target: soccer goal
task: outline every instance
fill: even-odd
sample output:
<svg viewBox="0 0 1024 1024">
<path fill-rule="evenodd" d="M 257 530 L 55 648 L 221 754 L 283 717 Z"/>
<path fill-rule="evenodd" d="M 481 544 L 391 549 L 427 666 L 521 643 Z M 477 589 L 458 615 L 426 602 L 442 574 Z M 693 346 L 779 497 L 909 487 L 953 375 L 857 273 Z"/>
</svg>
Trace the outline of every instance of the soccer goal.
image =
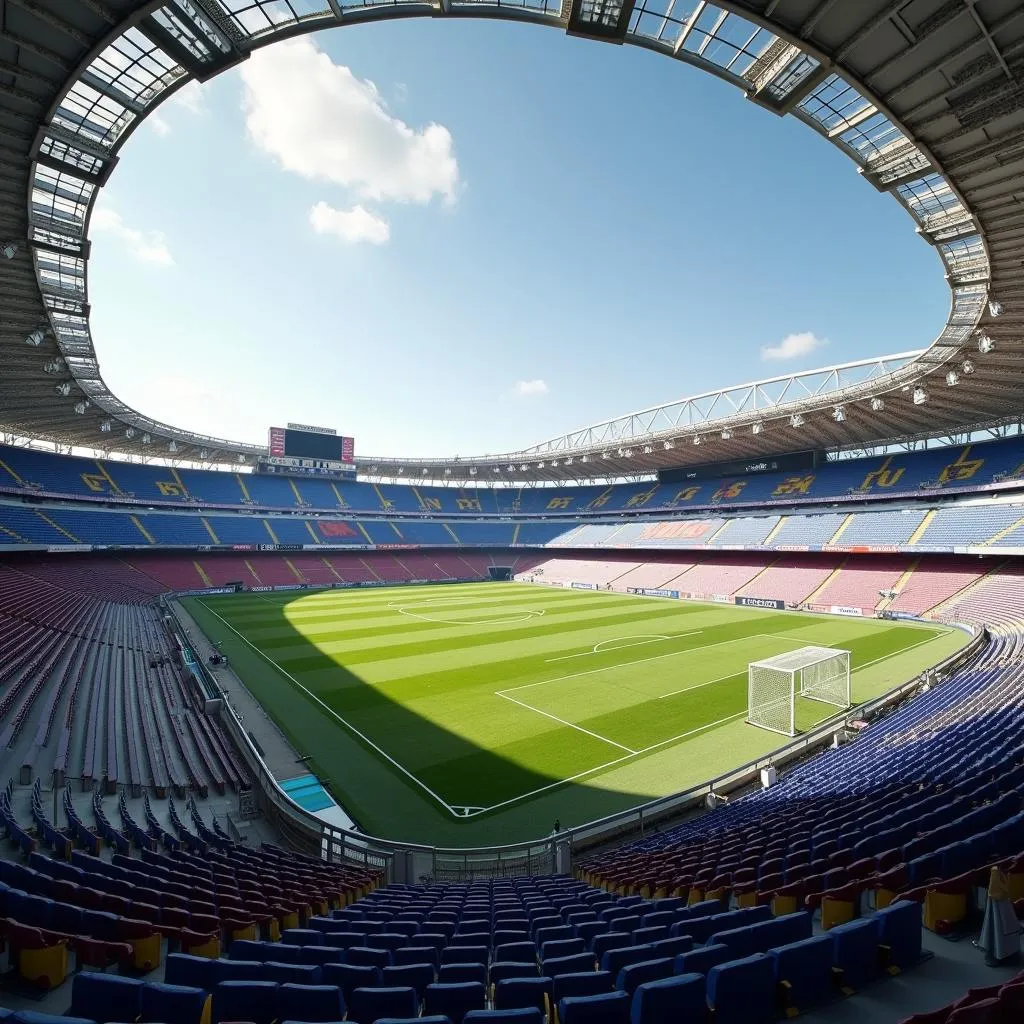
<svg viewBox="0 0 1024 1024">
<path fill-rule="evenodd" d="M 795 709 L 797 696 L 845 708 L 851 705 L 850 652 L 839 649 L 809 646 L 779 656 L 751 663 L 748 668 L 748 712 L 746 720 L 749 724 L 791 736 L 795 735 Z"/>
</svg>

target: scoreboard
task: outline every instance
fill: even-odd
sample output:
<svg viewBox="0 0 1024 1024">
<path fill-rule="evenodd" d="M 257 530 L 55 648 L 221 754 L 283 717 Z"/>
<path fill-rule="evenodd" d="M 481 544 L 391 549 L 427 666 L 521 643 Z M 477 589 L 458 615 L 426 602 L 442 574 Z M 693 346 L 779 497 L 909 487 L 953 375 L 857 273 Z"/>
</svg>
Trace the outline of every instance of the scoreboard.
<svg viewBox="0 0 1024 1024">
<path fill-rule="evenodd" d="M 317 428 L 294 424 L 289 424 L 286 428 L 275 427 L 269 428 L 269 456 L 341 462 L 350 464 L 354 463 L 354 438 L 338 435 L 335 431 L 324 428 Z"/>
<path fill-rule="evenodd" d="M 268 444 L 268 456 L 260 460 L 257 467 L 259 472 L 285 474 L 289 473 L 334 476 L 345 478 L 354 477 L 356 471 L 353 438 L 340 435 L 332 429 L 290 423 L 285 427 L 273 427 L 269 429 Z"/>
</svg>

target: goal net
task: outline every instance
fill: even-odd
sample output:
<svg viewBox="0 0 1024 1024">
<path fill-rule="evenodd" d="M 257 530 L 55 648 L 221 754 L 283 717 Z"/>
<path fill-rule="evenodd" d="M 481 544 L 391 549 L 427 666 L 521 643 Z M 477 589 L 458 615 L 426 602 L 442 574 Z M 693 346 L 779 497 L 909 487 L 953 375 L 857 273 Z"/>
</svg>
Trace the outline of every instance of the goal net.
<svg viewBox="0 0 1024 1024">
<path fill-rule="evenodd" d="M 750 724 L 791 736 L 795 735 L 795 713 L 797 697 L 818 701 L 844 708 L 849 707 L 851 702 L 850 673 L 850 651 L 810 646 L 771 658 L 751 663 L 748 668 L 748 711 L 746 721 Z"/>
</svg>

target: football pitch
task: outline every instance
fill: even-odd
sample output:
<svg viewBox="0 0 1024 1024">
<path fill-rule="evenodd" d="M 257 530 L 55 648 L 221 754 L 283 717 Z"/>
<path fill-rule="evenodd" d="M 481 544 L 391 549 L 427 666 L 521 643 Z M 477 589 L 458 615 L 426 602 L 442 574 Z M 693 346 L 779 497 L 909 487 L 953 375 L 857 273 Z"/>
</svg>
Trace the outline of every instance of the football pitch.
<svg viewBox="0 0 1024 1024">
<path fill-rule="evenodd" d="M 483 583 L 274 593 L 186 599 L 184 604 L 211 641 L 219 643 L 242 680 L 365 831 L 395 839 L 443 845 L 479 845 L 533 839 L 548 833 L 556 819 L 564 826 L 582 823 L 711 778 L 783 744 L 788 738 L 745 724 L 748 663 L 814 644 L 851 650 L 853 700 L 859 703 L 902 683 L 965 644 L 967 635 L 947 627 L 806 614 L 510 583 Z M 826 704 L 797 700 L 797 728 L 803 731 L 837 711 Z"/>
</svg>

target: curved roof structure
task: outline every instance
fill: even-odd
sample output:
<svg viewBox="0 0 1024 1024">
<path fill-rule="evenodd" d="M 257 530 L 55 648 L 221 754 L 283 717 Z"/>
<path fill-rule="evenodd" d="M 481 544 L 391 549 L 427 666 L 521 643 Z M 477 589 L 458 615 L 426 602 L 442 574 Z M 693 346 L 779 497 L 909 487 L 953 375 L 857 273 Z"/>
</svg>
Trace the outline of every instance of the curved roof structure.
<svg viewBox="0 0 1024 1024">
<path fill-rule="evenodd" d="M 611 420 L 513 453 L 458 459 L 359 458 L 359 471 L 369 475 L 482 481 L 601 478 L 653 472 L 660 468 L 808 449 L 860 446 L 999 424 L 1021 416 L 1024 366 L 1024 5 L 1014 0 L 472 0 L 0 0 L 0 430 L 63 444 L 202 462 L 253 461 L 262 448 L 204 436 L 155 421 L 118 400 L 103 382 L 90 333 L 87 285 L 88 223 L 93 201 L 116 163 L 120 148 L 144 117 L 191 78 L 202 81 L 245 59 L 254 48 L 293 34 L 391 17 L 495 17 L 535 23 L 611 43 L 630 43 L 714 73 L 775 114 L 797 117 L 847 153 L 870 185 L 897 198 L 944 262 L 952 299 L 947 326 L 929 349 L 729 388 Z"/>
</svg>

